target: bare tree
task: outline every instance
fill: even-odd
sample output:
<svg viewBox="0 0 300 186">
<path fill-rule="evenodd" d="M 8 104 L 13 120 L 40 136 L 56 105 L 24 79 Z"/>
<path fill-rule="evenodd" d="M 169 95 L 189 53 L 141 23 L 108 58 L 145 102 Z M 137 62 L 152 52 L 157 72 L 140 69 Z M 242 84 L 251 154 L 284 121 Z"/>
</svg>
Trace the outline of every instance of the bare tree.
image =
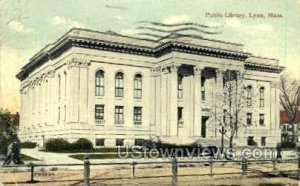
<svg viewBox="0 0 300 186">
<path fill-rule="evenodd" d="M 233 139 L 238 136 L 238 130 L 244 123 L 245 113 L 244 109 L 247 105 L 247 93 L 248 93 L 243 81 L 245 72 L 240 72 L 229 70 L 225 70 L 227 71 L 222 72 L 223 78 L 223 87 L 219 87 L 219 91 L 218 89 L 216 95 L 215 109 L 212 113 L 217 124 L 219 124 L 220 130 L 219 130 L 222 135 L 222 143 L 223 141 L 223 135 L 229 139 L 229 148 L 233 148 Z M 252 92 L 249 93 L 252 94 Z"/>
<path fill-rule="evenodd" d="M 299 109 L 300 97 L 300 81 L 290 78 L 288 75 L 284 74 L 282 76 L 281 74 L 279 86 L 281 92 L 280 97 L 280 103 L 281 105 L 284 109 L 289 119 L 289 124 L 292 125 L 292 130 L 293 142 L 296 142 L 297 138 L 295 137 L 296 135 L 296 131 L 298 127 L 295 127 L 295 122 L 297 113 Z"/>
</svg>

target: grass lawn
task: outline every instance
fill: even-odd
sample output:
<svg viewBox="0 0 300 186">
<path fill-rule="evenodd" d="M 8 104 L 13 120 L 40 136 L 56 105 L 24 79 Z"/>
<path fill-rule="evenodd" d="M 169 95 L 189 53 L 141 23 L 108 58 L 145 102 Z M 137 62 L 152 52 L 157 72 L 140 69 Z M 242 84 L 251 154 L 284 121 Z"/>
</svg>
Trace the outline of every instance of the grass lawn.
<svg viewBox="0 0 300 186">
<path fill-rule="evenodd" d="M 92 149 L 86 150 L 88 149 L 82 150 L 78 150 L 74 149 L 72 150 L 68 150 L 57 152 L 54 153 L 116 153 L 118 152 L 118 148 L 95 148 L 97 149 Z M 126 152 L 128 149 L 129 153 L 131 151 L 130 147 L 129 149 L 124 148 L 120 148 L 121 153 L 122 152 Z M 47 152 L 51 152 L 53 151 L 41 150 Z"/>
<path fill-rule="evenodd" d="M 129 153 L 128 156 L 124 157 L 126 155 L 120 154 L 123 156 L 119 157 L 117 153 L 107 153 L 105 154 L 89 154 L 87 155 L 91 158 L 89 159 L 126 159 L 134 157 L 134 159 L 146 158 L 148 159 L 150 157 L 149 154 L 146 154 L 146 157 L 143 156 L 145 155 L 144 153 L 140 154 L 135 154 L 134 155 L 135 156 L 131 156 L 133 155 L 132 153 Z M 84 154 L 75 154 L 73 155 L 69 155 L 69 157 L 80 160 L 83 160 L 86 155 Z M 161 157 L 161 155 L 158 156 Z"/>
<path fill-rule="evenodd" d="M 37 161 L 39 160 L 32 157 L 22 154 L 20 154 L 20 156 L 21 160 L 26 161 Z"/>
</svg>

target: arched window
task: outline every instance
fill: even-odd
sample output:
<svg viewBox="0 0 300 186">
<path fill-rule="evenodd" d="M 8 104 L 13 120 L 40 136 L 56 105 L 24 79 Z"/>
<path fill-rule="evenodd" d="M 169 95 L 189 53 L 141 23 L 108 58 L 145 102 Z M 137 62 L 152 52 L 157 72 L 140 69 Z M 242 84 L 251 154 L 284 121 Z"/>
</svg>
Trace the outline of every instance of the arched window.
<svg viewBox="0 0 300 186">
<path fill-rule="evenodd" d="M 123 74 L 122 72 L 118 72 L 115 77 L 115 96 L 118 97 L 123 97 L 124 91 L 124 79 Z"/>
<path fill-rule="evenodd" d="M 135 74 L 134 81 L 134 98 L 141 99 L 142 97 L 142 76 L 141 74 L 137 74 L 136 76 Z"/>
<path fill-rule="evenodd" d="M 264 107 L 264 87 L 261 87 L 259 91 L 260 95 L 260 107 Z"/>
<path fill-rule="evenodd" d="M 252 106 L 252 86 L 248 85 L 250 86 L 247 86 L 247 106 Z"/>
<path fill-rule="evenodd" d="M 95 93 L 96 91 L 96 96 L 104 96 L 104 71 L 100 70 L 96 72 L 95 88 L 96 89 Z"/>
<path fill-rule="evenodd" d="M 178 99 L 182 99 L 183 97 L 183 83 L 182 85 L 183 76 L 182 75 L 178 75 Z"/>
</svg>

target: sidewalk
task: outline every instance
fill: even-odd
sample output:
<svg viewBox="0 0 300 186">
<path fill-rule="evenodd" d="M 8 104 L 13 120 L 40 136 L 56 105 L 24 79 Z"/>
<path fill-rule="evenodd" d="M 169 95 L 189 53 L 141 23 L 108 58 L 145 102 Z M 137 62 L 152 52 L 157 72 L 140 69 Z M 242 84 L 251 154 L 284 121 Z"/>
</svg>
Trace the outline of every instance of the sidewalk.
<svg viewBox="0 0 300 186">
<path fill-rule="evenodd" d="M 40 160 L 41 164 L 73 164 L 84 163 L 80 160 L 77 160 L 69 157 L 70 154 L 68 153 L 55 153 L 49 152 L 39 151 L 36 149 L 23 149 L 22 148 L 21 153 L 32 157 Z"/>
</svg>

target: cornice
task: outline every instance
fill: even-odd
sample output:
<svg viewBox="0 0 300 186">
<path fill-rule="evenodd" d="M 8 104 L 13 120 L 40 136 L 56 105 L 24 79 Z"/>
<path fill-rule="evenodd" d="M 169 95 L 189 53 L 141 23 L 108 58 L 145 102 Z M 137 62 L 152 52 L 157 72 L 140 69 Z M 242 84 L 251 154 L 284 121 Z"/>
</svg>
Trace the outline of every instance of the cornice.
<svg viewBox="0 0 300 186">
<path fill-rule="evenodd" d="M 285 68 L 281 66 L 274 66 L 259 64 L 249 63 L 245 63 L 244 66 L 245 66 L 245 70 L 252 70 L 259 71 L 268 72 L 277 73 L 281 73 Z"/>
<path fill-rule="evenodd" d="M 249 53 L 239 52 L 228 50 L 215 48 L 211 48 L 204 46 L 194 45 L 180 42 L 176 41 L 170 41 L 161 44 L 156 47 L 147 47 L 143 46 L 112 42 L 100 40 L 94 40 L 86 38 L 76 37 L 73 36 L 71 37 L 66 36 L 65 38 L 60 41 L 52 47 L 47 51 L 42 51 L 33 57 L 28 64 L 24 66 L 21 70 L 16 76 L 19 80 L 24 80 L 32 71 L 51 59 L 55 59 L 63 53 L 73 47 L 86 48 L 98 50 L 108 51 L 120 53 L 158 58 L 172 52 L 188 53 L 190 54 L 228 59 L 238 61 L 244 62 L 250 55 Z M 283 69 L 282 67 L 278 67 L 254 64 L 249 63 L 245 63 L 245 68 L 249 70 L 256 70 L 260 71 L 280 73 Z"/>
<path fill-rule="evenodd" d="M 38 67 L 50 59 L 54 59 L 61 55 L 64 52 L 68 50 L 72 47 L 86 48 L 100 50 L 122 53 L 127 53 L 127 54 L 144 56 L 153 57 L 157 58 L 172 52 L 176 52 L 189 53 L 197 55 L 201 55 L 222 58 L 234 60 L 243 61 L 248 57 L 249 53 L 240 53 L 222 49 L 210 48 L 202 46 L 198 46 L 174 41 L 171 41 L 161 44 L 154 48 L 135 45 L 131 45 L 123 43 L 118 43 L 106 41 L 96 40 L 92 40 L 87 38 L 73 37 L 67 37 L 55 45 L 47 51 L 42 51 L 33 57 L 28 64 L 23 67 L 16 77 L 21 80 L 25 79 L 31 71 Z"/>
</svg>

